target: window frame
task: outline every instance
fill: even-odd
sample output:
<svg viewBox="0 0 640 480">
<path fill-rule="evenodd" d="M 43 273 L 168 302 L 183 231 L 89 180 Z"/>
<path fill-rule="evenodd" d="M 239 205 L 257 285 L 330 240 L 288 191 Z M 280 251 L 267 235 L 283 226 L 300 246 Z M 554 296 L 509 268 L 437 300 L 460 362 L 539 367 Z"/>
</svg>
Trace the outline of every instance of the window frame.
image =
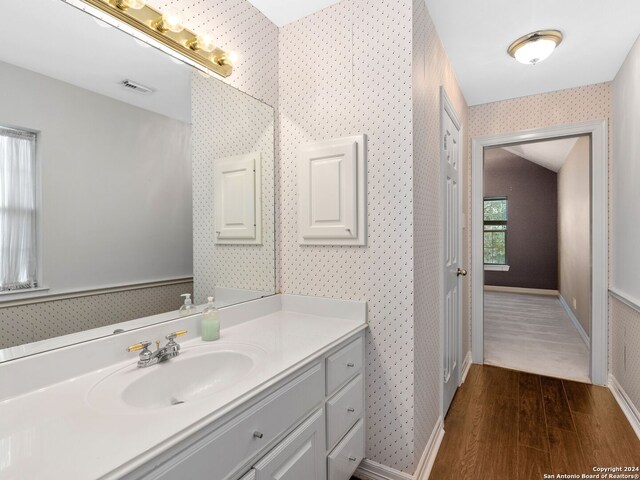
<svg viewBox="0 0 640 480">
<path fill-rule="evenodd" d="M 30 287 L 19 288 L 15 289 L 0 290 L 0 303 L 7 301 L 13 301 L 15 298 L 11 300 L 5 297 L 29 298 L 33 296 L 32 294 L 40 294 L 45 291 L 49 291 L 49 287 L 43 284 L 42 275 L 43 268 L 42 255 L 42 194 L 40 136 L 41 132 L 34 129 L 4 124 L 0 124 L 0 129 L 14 131 L 33 136 L 34 145 L 33 150 L 34 200 L 35 204 L 34 213 L 34 228 L 35 272 L 34 285 Z"/>
<path fill-rule="evenodd" d="M 488 196 L 483 198 L 483 263 L 487 266 L 508 266 L 507 241 L 507 237 L 509 217 L 509 205 L 508 196 Z M 503 233 L 504 237 L 504 263 L 487 263 L 484 250 L 484 245 L 486 245 L 485 239 L 486 233 Z M 486 201 L 505 201 L 505 220 L 484 220 L 484 209 Z M 486 229 L 487 225 L 496 226 L 503 226 L 503 229 Z"/>
</svg>

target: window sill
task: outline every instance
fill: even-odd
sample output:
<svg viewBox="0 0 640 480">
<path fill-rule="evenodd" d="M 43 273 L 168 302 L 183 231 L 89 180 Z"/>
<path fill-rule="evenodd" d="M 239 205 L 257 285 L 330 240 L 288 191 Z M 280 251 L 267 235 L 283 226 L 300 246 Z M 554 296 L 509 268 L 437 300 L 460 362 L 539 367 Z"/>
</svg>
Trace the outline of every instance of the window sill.
<svg viewBox="0 0 640 480">
<path fill-rule="evenodd" d="M 511 266 L 507 265 L 497 265 L 485 264 L 484 266 L 484 270 L 487 271 L 495 271 L 508 272 Z"/>
</svg>

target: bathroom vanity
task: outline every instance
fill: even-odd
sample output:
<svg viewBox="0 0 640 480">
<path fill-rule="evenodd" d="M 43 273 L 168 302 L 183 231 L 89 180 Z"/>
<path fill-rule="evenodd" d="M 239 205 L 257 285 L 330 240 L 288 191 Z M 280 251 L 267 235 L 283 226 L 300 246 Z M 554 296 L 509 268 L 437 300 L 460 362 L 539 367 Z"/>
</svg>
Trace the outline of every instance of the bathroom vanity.
<svg viewBox="0 0 640 480">
<path fill-rule="evenodd" d="M 348 480 L 364 456 L 365 429 L 364 400 L 364 333 L 366 326 L 366 303 L 297 296 L 278 295 L 221 309 L 222 337 L 217 342 L 204 342 L 198 337 L 200 314 L 0 364 L 0 479 L 52 478 L 259 480 L 265 479 Z M 153 341 L 180 329 L 189 332 L 180 338 L 180 356 L 147 368 L 137 368 L 137 355 L 126 351 L 128 346 L 144 340 Z"/>
</svg>

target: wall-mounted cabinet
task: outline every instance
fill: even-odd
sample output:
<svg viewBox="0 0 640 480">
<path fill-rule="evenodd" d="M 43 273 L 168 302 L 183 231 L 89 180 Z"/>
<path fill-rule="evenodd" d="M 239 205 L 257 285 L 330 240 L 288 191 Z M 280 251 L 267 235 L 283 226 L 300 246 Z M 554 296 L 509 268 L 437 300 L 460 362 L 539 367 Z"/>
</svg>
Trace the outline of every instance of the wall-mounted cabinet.
<svg viewBox="0 0 640 480">
<path fill-rule="evenodd" d="M 366 136 L 359 135 L 307 144 L 300 147 L 298 162 L 298 230 L 299 243 L 305 245 L 366 245 Z"/>
<path fill-rule="evenodd" d="M 214 163 L 214 178 L 215 206 L 214 210 L 215 220 L 215 244 L 262 244 L 261 182 L 260 153 L 251 153 L 245 155 L 216 159 Z"/>
</svg>

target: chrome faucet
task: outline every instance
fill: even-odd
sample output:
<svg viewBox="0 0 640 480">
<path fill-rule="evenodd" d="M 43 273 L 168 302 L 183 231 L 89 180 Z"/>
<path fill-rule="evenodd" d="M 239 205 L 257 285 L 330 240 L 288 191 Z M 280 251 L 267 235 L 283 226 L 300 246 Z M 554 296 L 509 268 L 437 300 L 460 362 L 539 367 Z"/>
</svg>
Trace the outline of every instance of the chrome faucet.
<svg viewBox="0 0 640 480">
<path fill-rule="evenodd" d="M 178 356 L 180 351 L 180 345 L 175 341 L 176 337 L 181 336 L 187 333 L 186 329 L 169 334 L 165 337 L 168 341 L 164 347 L 160 348 L 159 345 L 159 341 L 156 342 L 156 349 L 153 353 L 148 347 L 153 343 L 150 341 L 144 341 L 126 348 L 128 352 L 132 352 L 141 350 L 139 355 L 139 359 L 137 363 L 138 368 L 145 368 L 165 361 Z"/>
</svg>

